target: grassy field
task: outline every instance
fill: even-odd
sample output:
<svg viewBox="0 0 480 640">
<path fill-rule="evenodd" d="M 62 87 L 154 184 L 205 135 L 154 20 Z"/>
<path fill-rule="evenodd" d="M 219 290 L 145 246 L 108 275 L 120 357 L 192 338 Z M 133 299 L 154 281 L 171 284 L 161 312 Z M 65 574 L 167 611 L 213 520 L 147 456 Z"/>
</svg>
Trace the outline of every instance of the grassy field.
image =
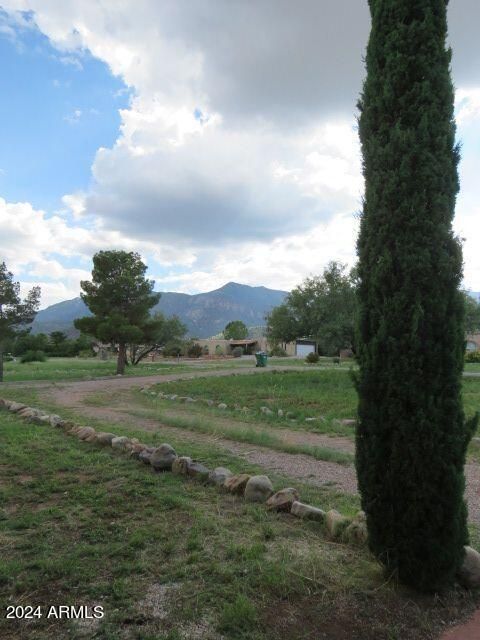
<svg viewBox="0 0 480 640">
<path fill-rule="evenodd" d="M 318 432 L 351 433 L 352 429 L 335 423 L 335 420 L 354 418 L 356 414 L 357 397 L 352 378 L 347 371 L 319 369 L 314 371 L 276 371 L 253 376 L 235 376 L 220 378 L 199 378 L 194 380 L 172 381 L 159 385 L 151 390 L 172 394 L 213 400 L 217 404 L 222 402 L 228 405 L 227 410 L 220 410 L 216 407 L 212 407 L 208 410 L 218 415 L 228 411 L 232 417 L 238 416 L 242 421 L 257 421 L 293 428 L 300 428 Z M 465 378 L 463 382 L 463 396 L 465 412 L 469 416 L 480 410 L 480 378 Z M 291 416 L 296 422 L 277 417 L 279 409 Z M 267 415 L 260 410 L 263 405 L 273 411 L 273 415 Z M 160 401 L 152 397 L 152 401 L 160 402 L 164 407 L 168 401 Z M 246 407 L 249 411 L 238 411 L 234 407 Z M 305 418 L 318 418 L 314 421 L 305 422 Z"/>
<path fill-rule="evenodd" d="M 469 612 L 475 604 L 473 595 L 458 589 L 439 597 L 418 597 L 383 578 L 380 568 L 365 549 L 328 542 L 321 525 L 304 523 L 288 515 L 277 515 L 206 486 L 168 474 L 156 475 L 142 464 L 69 437 L 52 428 L 27 425 L 8 413 L 2 413 L 0 483 L 2 506 L 0 513 L 0 592 L 2 612 L 7 605 L 40 606 L 44 614 L 50 605 L 103 606 L 106 615 L 102 620 L 60 621 L 43 618 L 20 622 L 0 617 L 0 637 L 14 640 L 127 639 L 144 640 L 217 639 L 294 640 L 319 638 L 319 630 L 332 640 L 343 638 L 387 640 L 434 638 L 445 623 Z M 302 498 L 325 508 L 336 507 L 346 514 L 358 509 L 357 498 L 301 485 Z M 259 471 L 239 459 L 207 446 L 190 444 L 187 452 L 210 466 L 225 464 L 233 470 Z M 162 441 L 161 433 L 150 434 L 128 432 L 152 443 Z M 290 483 L 288 478 L 272 477 L 277 487 Z M 126 433 L 120 425 L 103 425 L 119 434 Z"/>
<path fill-rule="evenodd" d="M 6 382 L 45 380 L 50 381 L 75 380 L 89 379 L 116 375 L 116 359 L 110 359 L 105 361 L 95 358 L 49 358 L 44 362 L 22 363 L 20 361 L 4 363 L 4 377 Z M 141 362 L 136 366 L 128 366 L 125 371 L 125 376 L 139 376 L 158 375 L 191 371 L 247 368 L 255 366 L 255 357 L 251 357 L 219 359 L 217 360 L 167 359 L 154 362 L 147 360 Z M 306 369 L 331 368 L 349 369 L 350 365 L 346 360 L 339 365 L 333 363 L 331 358 L 322 358 L 318 364 L 312 365 L 299 358 L 276 358 L 269 358 L 270 365 L 301 367 Z"/>
</svg>

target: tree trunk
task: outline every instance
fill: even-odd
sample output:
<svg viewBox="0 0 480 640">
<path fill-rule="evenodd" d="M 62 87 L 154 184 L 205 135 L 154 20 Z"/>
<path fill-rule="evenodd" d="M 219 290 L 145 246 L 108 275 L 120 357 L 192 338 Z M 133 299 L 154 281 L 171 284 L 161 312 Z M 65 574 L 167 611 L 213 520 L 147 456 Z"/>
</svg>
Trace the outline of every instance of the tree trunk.
<svg viewBox="0 0 480 640">
<path fill-rule="evenodd" d="M 117 375 L 123 375 L 125 370 L 126 356 L 126 344 L 124 343 L 120 343 L 119 346 L 118 350 L 117 367 L 117 372 L 116 370 Z"/>
<path fill-rule="evenodd" d="M 0 382 L 3 382 L 3 349 L 0 348 Z"/>
</svg>

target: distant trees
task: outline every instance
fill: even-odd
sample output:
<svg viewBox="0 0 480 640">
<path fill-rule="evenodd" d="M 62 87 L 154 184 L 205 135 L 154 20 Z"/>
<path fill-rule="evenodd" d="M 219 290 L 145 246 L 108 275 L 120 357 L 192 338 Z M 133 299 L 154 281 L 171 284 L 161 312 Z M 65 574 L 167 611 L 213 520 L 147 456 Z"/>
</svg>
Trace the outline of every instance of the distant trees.
<svg viewBox="0 0 480 640">
<path fill-rule="evenodd" d="M 474 334 L 480 332 L 480 304 L 474 299 L 465 291 L 462 292 L 465 306 L 465 330 L 467 334 Z"/>
<path fill-rule="evenodd" d="M 248 335 L 248 329 L 244 322 L 240 320 L 236 320 L 228 323 L 225 327 L 223 334 L 226 340 L 234 339 L 235 340 L 239 340 L 246 339 Z"/>
<path fill-rule="evenodd" d="M 27 325 L 31 324 L 38 310 L 40 298 L 40 288 L 36 285 L 30 290 L 26 297 L 22 300 L 20 296 L 20 283 L 14 281 L 12 273 L 8 271 L 5 262 L 0 263 L 0 382 L 3 382 L 3 355 L 5 346 L 8 340 L 11 340 L 21 331 L 27 332 Z"/>
<path fill-rule="evenodd" d="M 290 342 L 300 337 L 308 337 L 318 341 L 321 352 L 330 355 L 337 355 L 340 349 L 354 347 L 356 308 L 355 285 L 356 271 L 347 272 L 346 266 L 332 261 L 324 270 L 322 275 L 305 279 L 303 283 L 291 291 L 287 296 L 284 303 L 274 308 L 267 317 L 267 336 L 270 342 L 274 344 Z"/>
<path fill-rule="evenodd" d="M 465 304 L 459 288 L 462 277 L 462 250 L 451 228 L 459 185 L 457 170 L 459 150 L 455 143 L 454 92 L 450 76 L 451 51 L 446 47 L 447 25 L 447 0 L 370 0 L 372 27 L 366 57 L 367 74 L 360 103 L 359 129 L 366 187 L 358 246 L 359 263 L 358 362 L 359 421 L 356 437 L 356 465 L 363 510 L 366 514 L 370 547 L 390 575 L 411 586 L 426 591 L 438 591 L 452 584 L 464 557 L 464 546 L 468 540 L 464 469 L 466 451 L 476 420 L 465 421 L 461 396 L 465 336 L 464 327 Z"/>
<path fill-rule="evenodd" d="M 82 292 L 81 297 L 93 315 L 75 320 L 75 327 L 83 332 L 94 336 L 101 341 L 118 346 L 117 374 L 123 374 L 127 360 L 127 345 L 142 345 L 147 335 L 152 336 L 160 326 L 151 326 L 156 322 L 150 318 L 150 310 L 160 300 L 160 294 L 153 292 L 154 282 L 145 278 L 146 266 L 142 261 L 138 253 L 114 250 L 98 252 L 93 258 L 92 281 L 81 281 Z"/>
</svg>

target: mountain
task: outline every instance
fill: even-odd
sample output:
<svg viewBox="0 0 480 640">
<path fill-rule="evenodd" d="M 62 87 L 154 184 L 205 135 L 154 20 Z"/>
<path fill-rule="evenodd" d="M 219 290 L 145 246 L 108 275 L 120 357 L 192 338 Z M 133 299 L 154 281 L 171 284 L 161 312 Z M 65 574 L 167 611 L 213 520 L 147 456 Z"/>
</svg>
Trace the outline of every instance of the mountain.
<svg viewBox="0 0 480 640">
<path fill-rule="evenodd" d="M 262 286 L 256 287 L 230 282 L 222 287 L 210 292 L 192 295 L 170 292 L 162 292 L 160 302 L 154 307 L 153 311 L 161 311 L 165 316 L 177 315 L 188 328 L 188 335 L 203 338 L 215 335 L 222 331 L 227 323 L 232 320 L 242 320 L 248 327 L 265 325 L 264 317 L 273 307 L 282 303 L 288 292 L 266 288 Z M 74 319 L 90 314 L 80 297 L 74 299 L 58 303 L 38 312 L 32 326 L 32 333 L 49 333 L 59 329 L 72 336 L 78 333 L 73 326 Z"/>
</svg>

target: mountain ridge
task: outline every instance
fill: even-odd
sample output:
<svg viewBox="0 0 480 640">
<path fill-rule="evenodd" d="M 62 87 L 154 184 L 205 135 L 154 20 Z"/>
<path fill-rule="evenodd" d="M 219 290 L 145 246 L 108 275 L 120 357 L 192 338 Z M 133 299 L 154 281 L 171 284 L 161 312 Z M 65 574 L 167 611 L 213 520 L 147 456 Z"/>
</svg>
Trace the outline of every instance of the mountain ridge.
<svg viewBox="0 0 480 640">
<path fill-rule="evenodd" d="M 260 286 L 251 286 L 229 281 L 220 288 L 207 292 L 196 294 L 189 294 L 173 292 L 161 292 L 160 302 L 152 309 L 153 312 L 160 311 L 166 316 L 177 315 L 187 327 L 189 336 L 204 338 L 215 335 L 222 331 L 227 323 L 233 320 L 242 320 L 248 326 L 263 325 L 265 316 L 273 307 L 281 304 L 288 292 Z M 73 319 L 91 314 L 79 296 L 78 297 L 54 304 L 38 312 L 32 326 L 32 333 L 49 333 L 53 331 L 63 331 L 70 336 L 79 335 L 73 325 Z"/>
</svg>

